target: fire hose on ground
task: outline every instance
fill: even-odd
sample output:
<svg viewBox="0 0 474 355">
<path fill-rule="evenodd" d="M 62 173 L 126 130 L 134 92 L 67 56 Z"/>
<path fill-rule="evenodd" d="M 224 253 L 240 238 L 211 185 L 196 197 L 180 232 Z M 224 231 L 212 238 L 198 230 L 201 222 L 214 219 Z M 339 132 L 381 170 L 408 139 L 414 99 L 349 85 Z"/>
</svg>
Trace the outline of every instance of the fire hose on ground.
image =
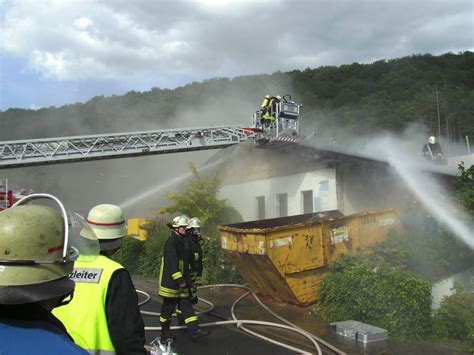
<svg viewBox="0 0 474 355">
<path fill-rule="evenodd" d="M 344 352 L 314 335 L 308 332 L 278 315 L 267 307 L 250 288 L 242 285 L 234 284 L 216 284 L 197 287 L 200 289 L 209 289 L 223 287 L 241 288 L 247 291 L 232 304 L 231 310 L 232 320 L 220 321 L 200 324 L 201 327 L 212 327 L 222 325 L 236 324 L 238 328 L 258 338 L 293 351 L 304 354 L 309 354 L 309 352 L 275 340 L 257 333 L 245 327 L 244 324 L 253 325 L 257 325 L 273 327 L 284 329 L 295 332 L 308 339 L 312 344 L 316 350 L 318 355 L 323 354 L 318 342 L 340 355 L 346 354 Z M 238 320 L 235 314 L 235 306 L 248 295 L 252 294 L 256 301 L 268 312 L 274 317 L 287 324 L 275 323 L 271 322 L 251 320 Z M 209 301 L 202 298 L 198 299 L 209 307 L 202 311 L 196 313 L 197 315 L 210 312 L 214 309 L 214 305 Z M 140 290 L 135 290 L 139 293 L 145 296 L 145 300 L 139 302 L 139 307 L 150 301 L 151 297 L 148 293 Z M 149 316 L 160 316 L 161 313 L 141 310 L 141 313 Z M 145 327 L 145 331 L 159 331 L 162 327 Z M 174 326 L 170 329 L 186 329 L 186 326 Z"/>
</svg>

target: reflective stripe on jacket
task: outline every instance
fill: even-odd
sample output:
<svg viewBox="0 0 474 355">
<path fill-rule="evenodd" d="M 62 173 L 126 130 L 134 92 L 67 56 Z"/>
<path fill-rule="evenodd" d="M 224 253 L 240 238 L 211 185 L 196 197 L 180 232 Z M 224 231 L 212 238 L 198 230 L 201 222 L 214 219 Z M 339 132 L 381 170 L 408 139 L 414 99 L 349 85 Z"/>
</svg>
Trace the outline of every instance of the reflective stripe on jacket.
<svg viewBox="0 0 474 355">
<path fill-rule="evenodd" d="M 100 254 L 95 261 L 90 262 L 76 261 L 72 273 L 68 276 L 76 282 L 73 300 L 67 305 L 54 309 L 53 314 L 62 321 L 69 333 L 77 344 L 86 349 L 92 354 L 115 354 L 115 349 L 109 334 L 106 312 L 106 299 L 109 282 L 113 273 L 118 270 L 123 268 L 120 264 Z"/>
<path fill-rule="evenodd" d="M 187 274 L 184 262 L 184 257 L 185 253 L 183 240 L 181 236 L 173 230 L 170 237 L 166 240 L 161 260 L 161 264 L 159 276 L 159 295 L 163 297 L 173 298 L 182 297 L 188 297 L 189 295 L 188 289 L 181 289 L 179 285 Z"/>
</svg>

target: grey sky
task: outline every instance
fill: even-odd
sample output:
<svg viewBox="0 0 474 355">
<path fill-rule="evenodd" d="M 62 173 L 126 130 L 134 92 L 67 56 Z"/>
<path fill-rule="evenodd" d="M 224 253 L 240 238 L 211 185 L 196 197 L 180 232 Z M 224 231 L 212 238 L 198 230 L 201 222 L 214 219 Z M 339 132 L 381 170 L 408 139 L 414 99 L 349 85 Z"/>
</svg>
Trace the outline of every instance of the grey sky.
<svg viewBox="0 0 474 355">
<path fill-rule="evenodd" d="M 474 1 L 375 1 L 312 1 L 308 0 L 240 1 L 213 0 L 199 1 L 162 1 L 116 0 L 112 1 L 30 0 L 0 1 L 0 10 L 3 14 L 1 55 L 3 59 L 2 71 L 11 73 L 3 76 L 11 80 L 26 73 L 32 86 L 47 82 L 70 84 L 91 81 L 98 87 L 101 81 L 121 81 L 124 88 L 141 90 L 151 86 L 172 87 L 183 85 L 190 81 L 219 76 L 233 77 L 239 75 L 262 73 L 357 62 L 364 63 L 422 53 L 437 54 L 473 50 Z M 0 109 L 12 106 L 6 93 Z M 25 105 L 44 105 L 31 101 Z M 4 82 L 1 89 L 6 91 Z"/>
</svg>

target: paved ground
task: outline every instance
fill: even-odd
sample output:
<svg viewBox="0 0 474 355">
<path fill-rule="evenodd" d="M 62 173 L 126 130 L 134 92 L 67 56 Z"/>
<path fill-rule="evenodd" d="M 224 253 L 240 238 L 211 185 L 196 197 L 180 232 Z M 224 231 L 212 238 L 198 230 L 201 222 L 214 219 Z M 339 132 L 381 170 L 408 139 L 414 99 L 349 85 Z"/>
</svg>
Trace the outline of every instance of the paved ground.
<svg viewBox="0 0 474 355">
<path fill-rule="evenodd" d="M 388 340 L 365 344 L 334 334 L 327 324 L 315 318 L 310 312 L 311 308 L 300 307 L 277 303 L 264 299 L 264 303 L 281 316 L 322 339 L 348 354 L 359 354 L 364 355 L 383 354 L 465 354 L 463 347 L 458 344 L 449 344 L 421 342 L 403 342 Z M 227 354 L 231 355 L 252 354 L 270 354 L 274 355 L 285 354 L 294 354 L 294 352 L 258 339 L 231 326 L 219 326 L 211 328 L 212 335 L 193 343 L 185 330 L 175 330 L 178 339 L 174 345 L 174 350 L 179 354 Z M 227 289 L 219 288 L 211 290 L 199 290 L 199 296 L 213 302 L 215 309 L 209 314 L 200 316 L 200 323 L 209 323 L 231 318 L 230 309 L 234 301 L 245 292 L 236 288 Z M 255 327 L 251 329 L 261 334 L 268 335 L 277 340 L 309 352 L 315 352 L 314 348 L 308 340 L 292 332 L 270 328 Z M 266 312 L 251 297 L 247 297 L 236 307 L 236 315 L 239 320 L 248 319 L 268 321 L 281 323 Z M 137 288 L 150 294 L 153 300 L 140 308 L 159 313 L 161 306 L 161 299 L 157 295 L 156 283 L 134 275 L 134 283 Z M 144 316 L 145 326 L 159 327 L 159 317 Z M 159 331 L 146 331 L 148 345 L 155 338 L 159 336 Z M 324 354 L 334 354 L 335 352 L 321 346 Z M 196 309 L 202 310 L 208 307 L 200 303 Z"/>
<path fill-rule="evenodd" d="M 191 340 L 186 330 L 178 330 L 174 331 L 177 337 L 177 341 L 173 345 L 173 350 L 179 354 L 226 354 L 230 355 L 253 354 L 271 354 L 278 355 L 295 354 L 293 352 L 278 346 L 257 339 L 243 332 L 236 330 L 235 326 L 219 326 L 210 328 L 212 334 L 195 342 Z M 156 312 L 160 311 L 161 305 L 159 297 L 152 295 L 152 300 L 140 309 Z M 146 327 L 155 327 L 159 326 L 159 318 L 152 316 L 143 316 Z M 199 317 L 201 323 L 207 323 L 221 321 L 222 317 L 217 317 L 210 315 L 203 315 Z M 160 331 L 147 331 L 146 334 L 148 344 L 154 339 L 159 336 Z M 177 322 L 173 319 L 173 326 Z"/>
</svg>

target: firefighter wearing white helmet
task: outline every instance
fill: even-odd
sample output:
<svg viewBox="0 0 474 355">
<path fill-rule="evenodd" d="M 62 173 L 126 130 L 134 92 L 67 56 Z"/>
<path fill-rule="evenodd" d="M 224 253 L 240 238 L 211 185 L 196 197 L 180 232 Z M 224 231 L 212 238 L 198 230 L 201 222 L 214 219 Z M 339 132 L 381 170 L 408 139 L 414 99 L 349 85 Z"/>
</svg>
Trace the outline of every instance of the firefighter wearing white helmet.
<svg viewBox="0 0 474 355">
<path fill-rule="evenodd" d="M 442 160 L 443 158 L 443 153 L 440 145 L 436 140 L 435 136 L 430 136 L 427 141 L 424 145 L 422 149 L 422 154 L 426 159 L 433 160 Z"/>
<path fill-rule="evenodd" d="M 159 276 L 159 294 L 163 299 L 160 318 L 162 330 L 160 337 L 160 342 L 165 343 L 176 338 L 170 331 L 172 315 L 176 308 L 180 310 L 185 323 L 194 341 L 200 337 L 210 335 L 209 331 L 200 328 L 198 322 L 198 317 L 195 315 L 191 301 L 191 288 L 190 269 L 186 254 L 184 240 L 186 236 L 189 219 L 186 215 L 175 217 L 170 225 L 173 229 L 170 235 L 166 241 L 164 247 Z"/>
<path fill-rule="evenodd" d="M 69 305 L 55 311 L 77 343 L 92 353 L 146 354 L 145 346 L 144 324 L 139 310 L 136 292 L 129 273 L 123 266 L 109 258 L 113 254 L 121 247 L 123 238 L 127 232 L 124 216 L 122 210 L 119 206 L 108 204 L 101 204 L 91 209 L 87 217 L 87 221 L 96 234 L 100 244 L 100 255 L 94 260 L 84 260 L 80 258 L 70 276 L 76 283 L 76 291 L 74 299 Z"/>
<path fill-rule="evenodd" d="M 202 280 L 203 264 L 202 262 L 203 258 L 203 254 L 201 245 L 203 241 L 201 233 L 201 221 L 196 217 L 190 219 L 190 222 L 188 226 L 188 235 L 190 236 L 191 262 L 190 261 L 192 271 L 195 278 L 195 286 L 202 284 Z"/>
<path fill-rule="evenodd" d="M 75 345 L 61 322 L 51 314 L 51 310 L 66 303 L 65 299 L 72 296 L 74 284 L 68 277 L 78 253 L 67 242 L 66 225 L 65 220 L 57 210 L 49 207 L 37 205 L 26 205 L 11 208 L 0 213 L 0 354 L 24 353 L 29 354 L 88 354 L 84 350 Z"/>
<path fill-rule="evenodd" d="M 198 304 L 197 290 L 197 286 L 202 284 L 202 275 L 203 267 L 202 258 L 203 254 L 201 246 L 202 237 L 200 232 L 201 222 L 198 217 L 190 218 L 187 228 L 187 232 L 183 239 L 184 243 L 186 259 L 188 260 L 190 271 L 190 288 L 191 292 L 190 296 L 192 304 Z M 183 326 L 185 322 L 180 309 L 178 308 L 176 312 L 178 317 L 179 324 Z"/>
</svg>

